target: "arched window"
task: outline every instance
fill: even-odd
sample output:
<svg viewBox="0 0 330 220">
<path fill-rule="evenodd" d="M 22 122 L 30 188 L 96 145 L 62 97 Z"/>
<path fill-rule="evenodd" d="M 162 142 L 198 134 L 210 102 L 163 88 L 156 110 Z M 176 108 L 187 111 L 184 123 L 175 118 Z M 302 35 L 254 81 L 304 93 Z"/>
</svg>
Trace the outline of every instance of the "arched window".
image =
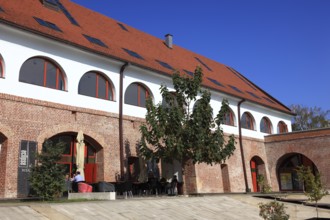
<svg viewBox="0 0 330 220">
<path fill-rule="evenodd" d="M 226 125 L 235 126 L 235 117 L 233 112 L 230 108 L 229 110 L 226 114 L 225 116 L 224 123 Z"/>
<path fill-rule="evenodd" d="M 278 124 L 277 129 L 277 133 L 287 133 L 288 132 L 287 127 L 287 125 L 282 121 L 281 120 Z"/>
<path fill-rule="evenodd" d="M 267 117 L 263 117 L 261 120 L 260 125 L 260 130 L 261 132 L 271 134 L 272 132 L 272 125 L 270 121 Z"/>
<path fill-rule="evenodd" d="M 242 128 L 251 129 L 249 130 L 254 130 L 254 120 L 251 114 L 246 112 L 242 115 L 241 122 L 241 124 Z"/>
<path fill-rule="evenodd" d="M 64 148 L 61 158 L 58 163 L 64 165 L 66 174 L 70 174 L 76 172 L 77 168 L 76 164 L 77 158 L 76 159 L 77 153 L 77 142 L 76 137 L 77 139 L 77 134 L 71 133 L 63 133 L 54 136 L 50 139 L 54 145 L 61 143 Z M 84 169 L 85 181 L 89 183 L 96 183 L 97 172 L 96 165 L 97 167 L 96 160 L 96 156 L 100 148 L 94 141 L 90 142 L 91 138 L 85 136 L 84 142 L 85 146 L 84 147 Z"/>
<path fill-rule="evenodd" d="M 149 93 L 147 89 L 142 85 L 138 83 L 131 83 L 126 90 L 125 95 L 125 104 L 136 105 L 134 106 L 145 107 L 146 105 L 146 101 L 149 96 Z"/>
<path fill-rule="evenodd" d="M 193 108 L 193 112 L 197 107 L 198 106 L 201 104 L 201 100 L 197 100 L 194 104 Z"/>
<path fill-rule="evenodd" d="M 25 61 L 20 70 L 19 81 L 32 84 L 60 90 L 65 90 L 65 83 L 63 74 L 60 68 L 56 64 L 49 60 L 41 57 L 35 57 L 29 59 Z"/>
<path fill-rule="evenodd" d="M 176 93 L 172 92 L 169 92 L 169 98 L 168 102 L 167 102 L 164 97 L 162 100 L 162 107 L 165 108 L 169 108 L 175 106 L 179 105 L 178 104 L 176 98 Z"/>
<path fill-rule="evenodd" d="M 92 71 L 84 74 L 80 80 L 79 84 L 78 91 L 79 94 L 97 98 L 109 100 L 113 100 L 113 92 L 111 84 L 103 75 L 97 72 Z"/>
</svg>

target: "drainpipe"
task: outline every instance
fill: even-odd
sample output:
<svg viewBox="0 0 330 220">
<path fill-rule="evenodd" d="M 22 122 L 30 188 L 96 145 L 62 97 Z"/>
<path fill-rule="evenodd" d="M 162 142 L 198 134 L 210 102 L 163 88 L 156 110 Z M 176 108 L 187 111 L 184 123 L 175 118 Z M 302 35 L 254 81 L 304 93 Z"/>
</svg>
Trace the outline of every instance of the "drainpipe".
<svg viewBox="0 0 330 220">
<path fill-rule="evenodd" d="M 238 120 L 239 136 L 239 140 L 241 155 L 242 162 L 243 168 L 244 180 L 245 182 L 246 192 L 250 192 L 251 191 L 248 186 L 247 176 L 246 171 L 245 161 L 243 148 L 242 135 L 241 119 L 240 108 L 241 104 L 247 100 L 243 99 L 242 100 L 238 102 Z"/>
<path fill-rule="evenodd" d="M 120 69 L 120 76 L 119 95 L 119 134 L 120 160 L 120 177 L 122 181 L 124 177 L 124 150 L 123 131 L 123 82 L 124 72 L 127 67 L 131 65 L 130 64 L 129 62 L 125 62 Z"/>
</svg>

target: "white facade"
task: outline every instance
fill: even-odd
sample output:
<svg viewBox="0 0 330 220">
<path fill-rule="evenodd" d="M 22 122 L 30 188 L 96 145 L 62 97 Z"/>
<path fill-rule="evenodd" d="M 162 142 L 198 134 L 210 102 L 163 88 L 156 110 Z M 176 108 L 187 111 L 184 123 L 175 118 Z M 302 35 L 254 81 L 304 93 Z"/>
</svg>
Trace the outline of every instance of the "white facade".
<svg viewBox="0 0 330 220">
<path fill-rule="evenodd" d="M 10 94 L 17 96 L 47 101 L 55 103 L 104 111 L 119 114 L 119 93 L 120 69 L 124 62 L 117 61 L 109 58 L 87 52 L 69 45 L 61 43 L 36 35 L 19 30 L 0 24 L 0 54 L 4 71 L 3 78 L 0 78 L 0 93 Z M 48 58 L 58 64 L 65 76 L 66 87 L 64 91 L 43 87 L 21 82 L 19 82 L 19 74 L 22 64 L 28 59 L 36 56 Z M 248 112 L 253 116 L 256 130 L 242 129 L 242 135 L 248 137 L 262 139 L 268 134 L 260 132 L 260 122 L 263 117 L 267 117 L 271 121 L 272 127 L 272 134 L 277 134 L 277 125 L 282 120 L 287 126 L 289 133 L 291 130 L 291 115 L 247 101 L 240 105 L 240 113 Z M 132 83 L 137 82 L 146 86 L 154 100 L 155 103 L 160 103 L 162 100 L 159 90 L 161 84 L 166 84 L 170 90 L 173 89 L 171 78 L 149 70 L 132 65 L 125 68 L 124 75 L 123 86 L 124 96 L 126 88 Z M 90 71 L 97 71 L 102 73 L 112 82 L 114 97 L 114 101 L 110 101 L 77 94 L 78 90 L 79 81 L 84 74 Z M 238 135 L 238 111 L 237 106 L 241 99 L 217 92 L 218 91 L 211 91 L 212 97 L 211 102 L 215 116 L 221 107 L 221 102 L 224 98 L 228 99 L 231 108 L 235 116 L 235 126 L 222 125 L 225 133 Z M 124 104 L 123 115 L 145 118 L 146 109 L 141 107 Z"/>
</svg>

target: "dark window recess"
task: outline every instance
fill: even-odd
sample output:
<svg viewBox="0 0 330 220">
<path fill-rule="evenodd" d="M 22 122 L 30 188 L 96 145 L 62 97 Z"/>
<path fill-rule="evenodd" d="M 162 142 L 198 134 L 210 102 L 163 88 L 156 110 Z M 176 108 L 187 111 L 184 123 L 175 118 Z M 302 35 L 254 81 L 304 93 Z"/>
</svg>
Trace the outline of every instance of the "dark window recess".
<svg viewBox="0 0 330 220">
<path fill-rule="evenodd" d="M 243 93 L 241 90 L 234 86 L 230 85 L 229 85 L 232 89 L 240 93 Z"/>
<path fill-rule="evenodd" d="M 20 70 L 19 81 L 22 82 L 37 85 L 55 89 L 59 90 L 63 90 L 65 89 L 65 85 L 64 76 L 59 66 L 52 62 L 46 59 L 38 57 L 34 57 L 24 62 Z"/>
<path fill-rule="evenodd" d="M 194 76 L 194 73 L 190 71 L 184 69 L 183 71 L 187 74 L 191 76 Z"/>
<path fill-rule="evenodd" d="M 221 83 L 214 79 L 207 77 L 207 79 L 216 85 L 224 87 L 225 86 L 221 84 Z"/>
<path fill-rule="evenodd" d="M 266 97 L 262 97 L 269 102 L 274 104 L 276 102 L 274 102 L 270 99 Z"/>
<path fill-rule="evenodd" d="M 133 51 L 129 50 L 125 48 L 121 48 L 131 56 L 135 57 L 136 58 L 144 60 L 144 58 L 137 53 Z"/>
<path fill-rule="evenodd" d="M 83 34 L 84 37 L 89 41 L 94 44 L 96 44 L 100 46 L 104 47 L 108 48 L 106 47 L 109 47 L 100 40 L 96 38 Z"/>
<path fill-rule="evenodd" d="M 59 0 L 53 0 L 53 2 L 56 2 L 58 7 L 60 8 L 60 9 L 70 21 L 73 24 L 77 26 L 79 26 L 78 22 L 74 19 L 67 9 L 63 6 Z"/>
<path fill-rule="evenodd" d="M 45 21 L 39 18 L 35 17 L 33 18 L 41 25 L 52 29 L 58 31 L 62 32 L 62 31 L 57 25 L 47 21 Z"/>
<path fill-rule="evenodd" d="M 108 100 L 113 100 L 112 88 L 110 83 L 102 74 L 95 72 L 89 72 L 84 74 L 82 78 L 80 80 L 78 88 L 78 92 L 79 94 L 97 98 Z"/>
<path fill-rule="evenodd" d="M 210 71 L 214 71 L 202 61 L 197 57 L 194 58 L 199 62 L 206 68 Z"/>
<path fill-rule="evenodd" d="M 128 29 L 121 23 L 117 23 L 121 28 L 123 30 L 128 31 Z"/>
<path fill-rule="evenodd" d="M 143 107 L 147 106 L 146 105 L 146 101 L 149 96 L 149 93 L 147 89 L 143 86 L 137 83 L 133 83 L 126 89 L 125 96 L 125 102 L 123 103 L 128 104 Z"/>
<path fill-rule="evenodd" d="M 242 116 L 241 121 L 242 128 L 251 129 L 249 130 L 254 130 L 254 120 L 252 116 L 250 114 L 245 112 Z"/>
<path fill-rule="evenodd" d="M 4 11 L 0 6 L 0 12 L 4 12 Z"/>
<path fill-rule="evenodd" d="M 163 62 L 159 60 L 156 60 L 160 65 L 168 69 L 173 70 L 175 69 L 167 63 Z"/>
<path fill-rule="evenodd" d="M 255 98 L 260 99 L 260 97 L 253 93 L 248 91 L 246 91 L 246 92 Z"/>
<path fill-rule="evenodd" d="M 234 69 L 230 67 L 226 66 L 227 68 L 228 69 L 232 72 L 238 77 L 242 80 L 250 87 L 255 90 L 257 90 L 246 78 L 241 75 L 243 74 L 241 74 L 237 71 Z"/>
</svg>

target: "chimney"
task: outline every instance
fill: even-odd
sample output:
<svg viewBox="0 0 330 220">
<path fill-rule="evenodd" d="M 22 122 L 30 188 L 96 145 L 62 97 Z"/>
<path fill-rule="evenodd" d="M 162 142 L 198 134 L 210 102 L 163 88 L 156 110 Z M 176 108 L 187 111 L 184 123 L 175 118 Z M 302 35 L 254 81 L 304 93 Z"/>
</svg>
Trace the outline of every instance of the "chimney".
<svg viewBox="0 0 330 220">
<path fill-rule="evenodd" d="M 168 48 L 172 49 L 173 47 L 173 35 L 169 34 L 166 34 L 165 37 L 165 43 Z"/>
</svg>

